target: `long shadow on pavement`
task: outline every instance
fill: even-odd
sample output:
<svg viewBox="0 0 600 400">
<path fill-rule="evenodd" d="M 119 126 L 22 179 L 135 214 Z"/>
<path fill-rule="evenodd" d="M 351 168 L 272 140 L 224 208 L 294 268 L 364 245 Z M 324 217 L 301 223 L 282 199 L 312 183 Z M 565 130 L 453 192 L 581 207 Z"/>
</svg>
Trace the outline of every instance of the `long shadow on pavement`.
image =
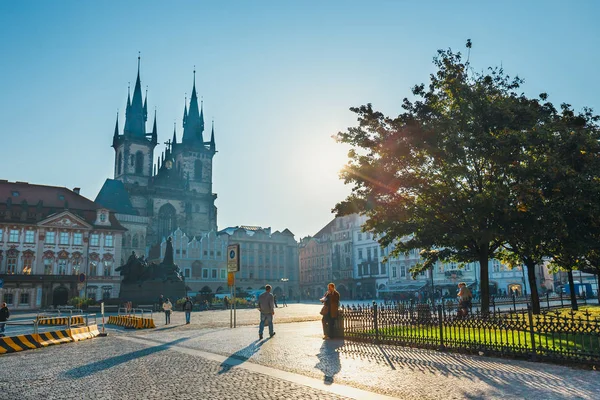
<svg viewBox="0 0 600 400">
<path fill-rule="evenodd" d="M 268 339 L 254 341 L 254 342 L 232 354 L 225 360 L 220 365 L 221 369 L 217 374 L 222 374 L 227 372 L 233 367 L 241 364 L 251 358 L 260 348 L 263 344 L 267 342 L 271 338 L 266 338 Z"/>
<path fill-rule="evenodd" d="M 347 357 L 357 358 L 376 363 L 384 363 L 394 370 L 409 370 L 426 374 L 435 374 L 448 377 L 459 377 L 471 380 L 476 379 L 487 383 L 495 392 L 484 395 L 468 393 L 462 393 L 465 399 L 482 399 L 488 397 L 509 395 L 515 387 L 528 388 L 534 392 L 538 398 L 553 398 L 566 395 L 570 398 L 593 398 L 589 395 L 597 390 L 589 380 L 594 376 L 600 377 L 596 372 L 588 371 L 579 372 L 568 367 L 507 359 L 481 357 L 452 353 L 438 352 L 429 350 L 371 344 L 346 341 L 345 345 L 339 347 L 338 352 Z"/>
<path fill-rule="evenodd" d="M 77 379 L 86 377 L 105 370 L 138 358 L 144 357 L 158 352 L 166 350 L 170 347 L 176 345 L 181 342 L 188 340 L 190 338 L 181 338 L 176 340 L 140 350 L 124 354 L 78 367 L 72 369 L 64 373 L 64 377 Z"/>
<path fill-rule="evenodd" d="M 344 340 L 335 339 L 333 340 L 324 340 L 321 346 L 320 351 L 317 355 L 319 362 L 314 366 L 323 372 L 324 376 L 324 383 L 329 385 L 333 383 L 335 375 L 340 372 L 341 368 L 340 356 L 338 349 L 344 346 Z"/>
</svg>

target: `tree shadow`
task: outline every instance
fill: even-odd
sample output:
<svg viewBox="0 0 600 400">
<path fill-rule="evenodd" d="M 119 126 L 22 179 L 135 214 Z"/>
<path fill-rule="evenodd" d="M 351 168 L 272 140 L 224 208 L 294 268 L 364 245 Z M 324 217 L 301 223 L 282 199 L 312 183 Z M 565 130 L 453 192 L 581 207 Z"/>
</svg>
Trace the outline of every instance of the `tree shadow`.
<svg viewBox="0 0 600 400">
<path fill-rule="evenodd" d="M 331 340 L 324 340 L 321 346 L 320 351 L 317 355 L 319 362 L 314 366 L 323 372 L 324 376 L 324 383 L 328 385 L 333 384 L 335 375 L 340 372 L 341 368 L 339 349 L 343 347 L 345 343 L 343 339 L 335 339 Z"/>
<path fill-rule="evenodd" d="M 469 355 L 387 345 L 380 345 L 346 341 L 345 345 L 338 349 L 339 353 L 348 358 L 364 360 L 370 362 L 385 365 L 401 374 L 403 369 L 426 374 L 433 374 L 445 377 L 457 377 L 469 380 L 478 380 L 486 383 L 492 391 L 484 393 L 475 393 L 465 390 L 461 395 L 467 399 L 482 399 L 497 396 L 511 396 L 515 391 L 536 393 L 532 398 L 552 398 L 566 396 L 565 398 L 591 398 L 589 394 L 598 391 L 592 381 L 600 377 L 597 372 L 589 371 L 576 372 L 564 366 L 491 357 Z"/>
<path fill-rule="evenodd" d="M 221 363 L 220 368 L 218 374 L 222 374 L 227 372 L 236 366 L 240 365 L 252 357 L 260 348 L 266 342 L 272 338 L 268 338 L 264 340 L 257 340 L 251 343 L 247 346 L 239 350 L 232 354 L 225 360 Z"/>
<path fill-rule="evenodd" d="M 108 369 L 135 359 L 140 358 L 162 351 L 166 350 L 170 347 L 187 340 L 191 338 L 181 338 L 176 340 L 140 350 L 124 354 L 95 362 L 74 368 L 65 372 L 64 376 L 68 378 L 72 378 L 76 379 L 83 378 Z"/>
</svg>

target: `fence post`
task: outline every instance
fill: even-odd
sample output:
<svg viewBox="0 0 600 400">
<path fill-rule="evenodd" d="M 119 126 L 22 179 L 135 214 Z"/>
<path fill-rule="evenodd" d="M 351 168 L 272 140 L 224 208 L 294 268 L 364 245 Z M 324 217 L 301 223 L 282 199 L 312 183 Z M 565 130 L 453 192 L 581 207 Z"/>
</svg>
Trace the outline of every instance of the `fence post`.
<svg viewBox="0 0 600 400">
<path fill-rule="evenodd" d="M 563 294 L 562 290 L 561 288 L 560 295 L 561 307 L 564 307 Z"/>
<path fill-rule="evenodd" d="M 514 292 L 513 291 L 512 297 L 513 305 L 513 309 L 516 313 L 516 296 Z"/>
<path fill-rule="evenodd" d="M 373 303 L 373 321 L 375 333 L 375 343 L 379 343 L 379 333 L 377 317 L 377 304 L 374 300 Z"/>
<path fill-rule="evenodd" d="M 532 351 L 531 361 L 535 361 L 537 357 L 536 345 L 535 341 L 534 324 L 533 318 L 532 309 L 530 304 L 527 304 L 528 317 L 529 323 L 529 329 Z"/>
<path fill-rule="evenodd" d="M 89 326 L 89 314 L 86 313 L 85 316 L 86 326 Z"/>
<path fill-rule="evenodd" d="M 444 350 L 445 347 L 444 344 L 443 321 L 443 314 L 442 305 L 438 305 L 438 319 L 439 335 L 440 345 L 439 350 Z"/>
<path fill-rule="evenodd" d="M 38 328 L 39 320 L 37 317 L 34 321 L 34 334 L 38 335 Z"/>
<path fill-rule="evenodd" d="M 549 296 L 550 292 L 548 291 L 546 291 L 547 308 L 547 310 L 550 310 L 549 300 Z"/>
</svg>

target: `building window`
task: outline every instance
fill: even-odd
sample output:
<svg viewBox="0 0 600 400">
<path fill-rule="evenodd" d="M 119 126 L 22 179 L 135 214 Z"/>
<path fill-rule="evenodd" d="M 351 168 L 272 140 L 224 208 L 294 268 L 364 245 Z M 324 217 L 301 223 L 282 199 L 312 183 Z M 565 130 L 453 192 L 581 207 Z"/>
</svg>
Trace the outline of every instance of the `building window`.
<svg viewBox="0 0 600 400">
<path fill-rule="evenodd" d="M 358 235 L 358 241 L 362 241 L 362 233 L 359 232 Z"/>
<path fill-rule="evenodd" d="M 90 261 L 89 266 L 89 271 L 88 275 L 91 276 L 97 276 L 97 262 L 95 261 Z M 94 297 L 95 299 L 95 296 Z"/>
<path fill-rule="evenodd" d="M 62 245 L 68 245 L 69 243 L 69 233 L 67 232 L 60 232 L 59 240 L 59 244 Z"/>
<path fill-rule="evenodd" d="M 137 233 L 136 235 L 135 233 L 132 239 L 132 246 L 133 248 L 137 248 L 139 244 Z"/>
<path fill-rule="evenodd" d="M 406 266 L 402 265 L 400 268 L 400 276 L 402 277 L 406 277 Z"/>
<path fill-rule="evenodd" d="M 187 269 L 184 270 L 184 274 L 185 278 L 189 278 L 190 276 L 190 269 L 185 268 Z"/>
<path fill-rule="evenodd" d="M 227 279 L 227 273 L 226 269 L 220 269 L 220 277 L 222 280 Z"/>
<path fill-rule="evenodd" d="M 112 268 L 113 262 L 111 261 L 104 261 L 103 275 L 106 276 L 111 276 L 112 274 Z"/>
<path fill-rule="evenodd" d="M 92 234 L 90 238 L 90 245 L 93 246 L 99 246 L 99 234 Z"/>
<path fill-rule="evenodd" d="M 17 230 L 10 230 L 9 238 L 9 242 L 19 242 L 19 231 Z"/>
<path fill-rule="evenodd" d="M 22 274 L 26 275 L 30 275 L 32 271 L 33 259 L 33 254 L 29 252 L 25 252 L 23 258 L 24 263 L 23 264 Z"/>
<path fill-rule="evenodd" d="M 25 233 L 25 243 L 34 243 L 34 231 L 31 230 L 27 230 Z"/>
<path fill-rule="evenodd" d="M 143 154 L 140 150 L 136 153 L 135 168 L 135 173 L 138 174 L 143 174 L 144 155 Z"/>
<path fill-rule="evenodd" d="M 45 243 L 48 244 L 55 244 L 55 232 L 51 231 L 52 232 L 46 232 Z"/>
<path fill-rule="evenodd" d="M 118 155 L 117 166 L 117 175 L 121 175 L 122 168 L 122 164 L 123 160 L 122 154 L 120 151 Z"/>
<path fill-rule="evenodd" d="M 382 262 L 380 265 L 380 274 L 385 275 L 387 273 L 386 264 Z"/>
<path fill-rule="evenodd" d="M 105 247 L 113 247 L 113 236 L 111 235 L 106 235 L 105 238 Z"/>
<path fill-rule="evenodd" d="M 392 268 L 392 278 L 397 278 L 397 268 L 398 267 L 394 266 Z"/>
<path fill-rule="evenodd" d="M 107 300 L 111 298 L 112 288 L 112 286 L 103 286 L 102 289 L 102 296 L 103 300 Z"/>
<path fill-rule="evenodd" d="M 72 262 L 72 274 L 75 275 L 79 275 L 80 271 L 80 259 L 74 259 Z"/>
<path fill-rule="evenodd" d="M 217 273 L 217 269 L 212 269 L 211 272 L 211 279 L 217 279 L 218 277 Z"/>
<path fill-rule="evenodd" d="M 358 259 L 361 260 L 363 259 L 363 254 L 362 249 L 359 249 L 358 252 Z"/>
<path fill-rule="evenodd" d="M 66 275 L 67 271 L 67 260 L 65 259 L 59 259 L 58 262 L 58 275 Z"/>
<path fill-rule="evenodd" d="M 76 245 L 82 245 L 82 233 L 74 233 L 74 237 L 73 244 Z"/>
<path fill-rule="evenodd" d="M 52 275 L 53 265 L 53 259 L 49 259 L 48 258 L 44 259 L 44 274 L 47 275 Z"/>
<path fill-rule="evenodd" d="M 13 303 L 13 298 L 14 298 L 12 293 L 5 293 L 4 296 L 3 301 L 9 305 L 12 305 Z"/>
<path fill-rule="evenodd" d="M 369 260 L 371 260 L 371 249 L 369 248 L 367 248 L 367 260 L 371 261 Z"/>
<path fill-rule="evenodd" d="M 7 261 L 7 269 L 6 273 L 9 274 L 14 274 L 16 273 L 17 263 L 17 257 L 16 255 L 14 256 L 8 256 Z"/>
<path fill-rule="evenodd" d="M 21 293 L 20 295 L 20 299 L 19 304 L 28 304 L 29 302 L 29 293 Z"/>
<path fill-rule="evenodd" d="M 203 270 L 202 268 L 202 278 L 204 279 L 208 279 L 209 273 L 208 274 L 208 269 L 204 268 Z"/>
<path fill-rule="evenodd" d="M 176 211 L 173 205 L 167 203 L 162 206 L 159 210 L 158 215 L 158 239 L 160 240 L 167 237 L 177 228 Z"/>
<path fill-rule="evenodd" d="M 194 166 L 194 180 L 199 181 L 203 180 L 202 179 L 202 161 L 198 160 L 196 160 Z"/>
<path fill-rule="evenodd" d="M 3 231 L 4 230 L 0 229 L 0 243 L 3 239 Z"/>
<path fill-rule="evenodd" d="M 92 299 L 96 300 L 97 296 L 97 287 L 95 286 L 89 286 L 87 289 L 87 297 Z"/>
</svg>

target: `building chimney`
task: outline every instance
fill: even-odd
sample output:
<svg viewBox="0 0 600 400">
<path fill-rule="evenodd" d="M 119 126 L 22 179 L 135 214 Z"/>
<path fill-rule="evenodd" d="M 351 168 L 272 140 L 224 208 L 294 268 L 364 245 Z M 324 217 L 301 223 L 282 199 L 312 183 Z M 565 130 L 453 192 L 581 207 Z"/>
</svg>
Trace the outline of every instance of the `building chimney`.
<svg viewBox="0 0 600 400">
<path fill-rule="evenodd" d="M 73 192 L 77 194 L 80 194 L 80 189 L 79 187 L 75 187 L 74 189 L 73 187 Z"/>
</svg>

